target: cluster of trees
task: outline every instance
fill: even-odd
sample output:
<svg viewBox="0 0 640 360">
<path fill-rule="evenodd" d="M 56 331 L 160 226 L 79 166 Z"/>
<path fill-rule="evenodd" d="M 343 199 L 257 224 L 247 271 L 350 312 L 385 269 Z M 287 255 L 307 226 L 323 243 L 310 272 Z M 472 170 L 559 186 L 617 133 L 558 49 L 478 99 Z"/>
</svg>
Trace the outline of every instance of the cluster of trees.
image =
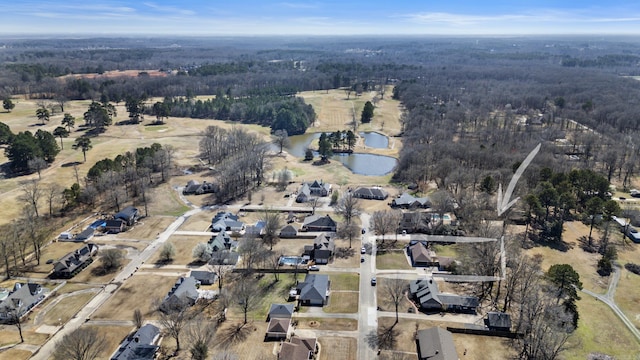
<svg viewBox="0 0 640 360">
<path fill-rule="evenodd" d="M 209 126 L 205 130 L 199 144 L 201 157 L 214 168 L 215 175 L 220 189 L 215 195 L 217 201 L 223 203 L 241 196 L 262 184 L 264 180 L 265 170 L 268 165 L 267 151 L 269 144 L 257 136 L 241 128 L 233 128 L 229 130 L 214 126 Z"/>
<path fill-rule="evenodd" d="M 54 135 L 47 131 L 40 129 L 33 134 L 29 131 L 21 132 L 17 134 L 13 134 L 8 126 L 4 123 L 0 123 L 0 144 L 6 144 L 5 153 L 7 157 L 11 162 L 11 169 L 13 173 L 35 172 L 39 172 L 54 161 L 60 150 Z"/>
<path fill-rule="evenodd" d="M 206 100 L 196 100 L 185 98 L 165 98 L 162 104 L 171 116 L 228 120 L 258 124 L 270 127 L 272 131 L 285 130 L 291 135 L 301 134 L 305 132 L 309 125 L 315 121 L 316 115 L 312 106 L 305 103 L 303 99 L 286 94 L 263 92 L 241 97 L 235 97 L 226 95 L 219 91 L 214 98 Z M 148 112 L 155 111 L 155 104 L 153 109 L 149 109 Z"/>
<path fill-rule="evenodd" d="M 318 151 L 321 156 L 326 157 L 330 157 L 334 153 L 352 152 L 356 142 L 356 137 L 352 130 L 346 130 L 340 131 L 338 130 L 332 133 L 321 133 L 318 144 Z"/>
</svg>

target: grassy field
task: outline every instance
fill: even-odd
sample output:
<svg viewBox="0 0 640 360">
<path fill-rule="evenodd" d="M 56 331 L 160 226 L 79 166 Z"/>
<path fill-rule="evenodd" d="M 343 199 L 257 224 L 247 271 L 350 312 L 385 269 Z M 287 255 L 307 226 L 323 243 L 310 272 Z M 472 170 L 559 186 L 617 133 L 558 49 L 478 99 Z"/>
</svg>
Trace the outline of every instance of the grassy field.
<svg viewBox="0 0 640 360">
<path fill-rule="evenodd" d="M 331 290 L 336 290 L 359 291 L 359 279 L 360 281 L 359 275 L 350 273 L 345 273 L 341 274 L 331 273 L 329 277 L 331 284 Z"/>
<path fill-rule="evenodd" d="M 327 313 L 358 313 L 358 306 L 359 294 L 356 292 L 346 292 L 332 291 L 330 294 L 328 305 L 323 308 L 323 311 Z"/>
<path fill-rule="evenodd" d="M 386 251 L 377 253 L 376 258 L 376 265 L 377 269 L 383 270 L 402 269 L 411 269 L 413 268 L 409 263 L 405 254 L 403 250 L 394 250 L 392 251 Z"/>
<path fill-rule="evenodd" d="M 356 359 L 357 351 L 357 339 L 346 337 L 330 337 L 325 336 L 317 338 L 320 345 L 320 353 L 319 360 L 352 360 Z"/>
<path fill-rule="evenodd" d="M 64 324 L 70 319 L 90 301 L 96 294 L 95 292 L 88 292 L 70 296 L 62 300 L 47 312 L 44 318 L 44 322 L 46 325 L 57 326 Z"/>
<path fill-rule="evenodd" d="M 26 360 L 30 358 L 32 354 L 30 351 L 17 349 L 9 349 L 2 352 L 0 352 L 0 360 Z"/>
<path fill-rule="evenodd" d="M 107 302 L 96 311 L 92 318 L 104 320 L 131 320 L 135 310 L 140 309 L 145 319 L 155 319 L 157 316 L 153 308 L 153 302 L 162 299 L 172 287 L 177 279 L 177 277 L 169 276 L 147 275 L 141 272 L 140 274 L 129 278 Z"/>
<path fill-rule="evenodd" d="M 210 238 L 206 236 L 193 236 L 175 235 L 170 238 L 168 242 L 174 245 L 175 251 L 175 255 L 170 265 L 186 265 L 190 263 L 194 260 L 192 253 L 193 248 L 199 243 L 206 243 Z M 149 264 L 158 264 L 159 259 L 162 248 L 161 246 L 148 261 Z"/>
<path fill-rule="evenodd" d="M 300 329 L 325 330 L 342 331 L 353 331 L 357 330 L 358 325 L 356 320 L 352 319 L 338 318 L 307 318 L 309 317 L 302 318 L 298 318 L 294 317 L 298 322 L 297 328 Z"/>
<path fill-rule="evenodd" d="M 104 349 L 98 354 L 97 359 L 108 359 L 111 354 L 117 349 L 119 344 L 125 339 L 125 337 L 133 331 L 133 326 L 98 326 L 84 325 L 79 329 L 84 329 L 93 328 L 98 332 L 98 336 L 101 341 L 104 345 Z"/>
</svg>

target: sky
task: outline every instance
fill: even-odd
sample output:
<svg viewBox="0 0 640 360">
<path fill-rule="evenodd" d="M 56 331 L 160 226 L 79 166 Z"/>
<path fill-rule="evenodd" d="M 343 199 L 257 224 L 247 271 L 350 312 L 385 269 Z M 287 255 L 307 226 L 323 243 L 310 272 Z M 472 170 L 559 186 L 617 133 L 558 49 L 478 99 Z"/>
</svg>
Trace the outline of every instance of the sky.
<svg viewBox="0 0 640 360">
<path fill-rule="evenodd" d="M 5 4 L 0 15 L 0 35 L 68 35 L 72 36 L 93 35 L 192 35 L 196 36 L 263 35 L 467 35 L 615 34 L 640 35 L 640 1 L 603 0 L 553 0 L 412 0 L 312 0 L 308 1 L 290 0 L 179 0 L 131 1 L 105 0 L 20 0 Z"/>
</svg>

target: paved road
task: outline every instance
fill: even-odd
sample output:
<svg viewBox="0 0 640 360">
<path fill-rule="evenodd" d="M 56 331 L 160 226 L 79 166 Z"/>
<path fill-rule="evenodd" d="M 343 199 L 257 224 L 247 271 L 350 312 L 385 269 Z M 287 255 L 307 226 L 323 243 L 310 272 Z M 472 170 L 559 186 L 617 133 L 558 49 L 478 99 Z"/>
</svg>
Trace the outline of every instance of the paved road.
<svg viewBox="0 0 640 360">
<path fill-rule="evenodd" d="M 589 295 L 590 295 L 608 305 L 627 327 L 636 338 L 640 342 L 640 332 L 633 323 L 626 316 L 619 308 L 615 303 L 614 299 L 615 291 L 618 282 L 620 277 L 620 270 L 618 267 L 614 267 L 614 271 L 612 277 L 607 293 L 603 295 L 594 293 L 594 292 L 584 289 L 580 290 Z"/>
<path fill-rule="evenodd" d="M 370 347 L 366 340 L 367 334 L 373 331 L 377 331 L 377 305 L 375 287 L 371 286 L 371 277 L 375 275 L 376 263 L 376 245 L 375 236 L 369 236 L 370 232 L 363 236 L 363 247 L 370 249 L 370 253 L 365 255 L 365 261 L 361 263 L 360 270 L 359 298 L 358 329 L 358 360 L 364 360 L 373 359 L 376 355 L 375 350 Z M 363 228 L 369 229 L 370 215 L 362 213 L 360 216 Z"/>
<path fill-rule="evenodd" d="M 91 315 L 111 297 L 118 289 L 122 282 L 132 276 L 139 268 L 146 261 L 155 253 L 158 248 L 162 246 L 187 218 L 203 210 L 198 208 L 188 211 L 177 219 L 162 233 L 134 259 L 126 265 L 104 289 L 97 295 L 83 308 L 63 327 L 46 342 L 31 358 L 35 360 L 44 360 L 48 359 L 55 349 L 55 344 L 65 336 L 73 331 L 89 320 Z"/>
</svg>

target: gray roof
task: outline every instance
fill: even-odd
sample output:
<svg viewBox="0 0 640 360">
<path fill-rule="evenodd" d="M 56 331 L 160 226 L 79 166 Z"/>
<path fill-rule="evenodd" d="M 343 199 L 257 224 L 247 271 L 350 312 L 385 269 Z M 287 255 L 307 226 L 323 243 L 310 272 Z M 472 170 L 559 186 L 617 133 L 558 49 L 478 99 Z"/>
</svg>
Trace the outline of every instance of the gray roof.
<svg viewBox="0 0 640 360">
<path fill-rule="evenodd" d="M 193 270 L 190 272 L 190 276 L 203 284 L 207 285 L 208 284 L 212 284 L 216 281 L 217 277 L 216 273 L 215 272 L 207 271 L 201 271 Z"/>
<path fill-rule="evenodd" d="M 208 264 L 217 265 L 234 265 L 238 262 L 239 256 L 237 252 L 226 250 L 222 250 L 220 251 L 215 251 L 211 253 L 211 258 Z"/>
<path fill-rule="evenodd" d="M 162 301 L 161 309 L 164 311 L 168 310 L 175 306 L 183 306 L 184 304 L 193 305 L 199 296 L 197 289 L 197 280 L 192 277 L 180 277 L 169 292 Z"/>
<path fill-rule="evenodd" d="M 439 360 L 458 360 L 458 356 L 455 347 L 452 334 L 447 330 L 437 327 L 431 327 L 433 328 L 423 329 L 418 331 L 416 337 L 418 348 L 418 359 Z"/>
<path fill-rule="evenodd" d="M 328 214 L 323 216 L 321 215 L 312 215 L 305 218 L 303 223 L 303 227 L 313 226 L 314 227 L 329 227 L 336 228 L 336 223 Z"/>
<path fill-rule="evenodd" d="M 296 236 L 298 231 L 295 226 L 290 225 L 288 225 L 281 229 L 280 234 L 281 237 L 294 237 Z"/>
<path fill-rule="evenodd" d="M 128 221 L 136 216 L 138 212 L 138 209 L 132 206 L 127 206 L 119 212 L 114 215 L 114 218 L 119 218 Z"/>
<path fill-rule="evenodd" d="M 431 304 L 435 305 L 437 303 L 449 307 L 449 306 L 471 308 L 475 308 L 480 305 L 478 298 L 474 296 L 463 296 L 452 294 L 444 294 L 439 292 L 436 282 L 431 279 L 424 279 L 422 280 L 417 280 L 410 282 L 410 293 L 424 307 L 429 308 L 427 305 Z"/>
<path fill-rule="evenodd" d="M 486 325 L 490 328 L 502 328 L 511 329 L 511 322 L 510 315 L 502 312 L 490 312 L 487 314 Z"/>
<path fill-rule="evenodd" d="M 239 217 L 228 212 L 219 212 L 212 220 L 212 229 L 217 230 L 226 230 L 227 228 L 232 229 L 237 228 L 241 228 L 245 225 L 242 222 L 238 221 Z"/>
<path fill-rule="evenodd" d="M 232 240 L 232 239 L 224 229 L 216 235 L 211 238 L 208 243 L 211 247 L 213 251 L 227 250 L 237 247 L 237 242 Z"/>
<path fill-rule="evenodd" d="M 69 275 L 84 264 L 91 259 L 94 254 L 98 251 L 98 246 L 91 243 L 87 243 L 87 244 L 76 250 L 65 255 L 53 265 L 54 267 L 54 272 L 60 275 Z"/>
<path fill-rule="evenodd" d="M 290 304 L 272 304 L 268 314 L 270 318 L 291 318 L 293 314 L 294 310 L 294 304 L 292 303 Z"/>
<path fill-rule="evenodd" d="M 159 347 L 156 345 L 157 339 L 160 334 L 160 329 L 152 324 L 148 324 L 141 327 L 134 335 L 129 337 L 123 341 L 118 349 L 111 359 L 114 360 L 134 360 L 154 359 L 156 351 Z"/>
<path fill-rule="evenodd" d="M 329 280 L 328 275 L 320 274 L 307 274 L 305 278 L 304 282 L 298 284 L 297 288 L 300 292 L 300 300 L 304 301 L 309 300 L 316 301 L 320 301 L 324 302 L 328 288 L 328 282 Z"/>
<path fill-rule="evenodd" d="M 4 299 L 0 303 L 0 322 L 9 320 L 17 309 L 19 312 L 18 316 L 21 317 L 44 298 L 43 289 L 40 284 L 32 283 L 16 283 L 13 288 L 12 292 Z"/>
<path fill-rule="evenodd" d="M 383 199 L 387 198 L 388 194 L 385 190 L 379 187 L 362 187 L 353 191 L 353 196 L 360 198 L 369 199 Z"/>
</svg>

